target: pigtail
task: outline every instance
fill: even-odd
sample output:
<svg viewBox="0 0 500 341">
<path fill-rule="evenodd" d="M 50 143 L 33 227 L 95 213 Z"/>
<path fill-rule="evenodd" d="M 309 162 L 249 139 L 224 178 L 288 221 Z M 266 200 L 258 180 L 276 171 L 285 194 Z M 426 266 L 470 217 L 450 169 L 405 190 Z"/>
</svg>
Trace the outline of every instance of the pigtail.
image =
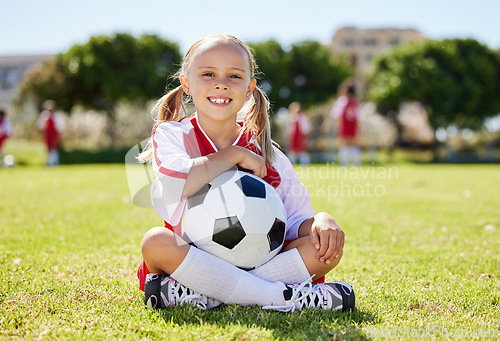
<svg viewBox="0 0 500 341">
<path fill-rule="evenodd" d="M 155 128 L 160 124 L 166 121 L 178 120 L 181 109 L 184 115 L 186 114 L 186 111 L 183 100 L 183 96 L 184 92 L 182 86 L 179 86 L 169 92 L 158 100 L 152 110 L 153 113 L 156 113 Z"/>
<path fill-rule="evenodd" d="M 244 126 L 255 136 L 254 137 L 261 148 L 262 154 L 266 161 L 271 164 L 274 160 L 275 154 L 272 144 L 269 118 L 268 114 L 269 110 L 269 101 L 265 93 L 260 88 L 255 87 L 251 98 L 245 105 L 246 107 L 244 111 L 246 113 L 244 117 Z"/>
<path fill-rule="evenodd" d="M 187 112 L 184 104 L 183 99 L 184 92 L 182 86 L 178 86 L 178 87 L 170 91 L 156 102 L 152 110 L 155 117 L 155 124 L 152 131 L 154 131 L 159 124 L 168 121 L 178 120 L 182 109 L 184 116 Z M 142 163 L 151 162 L 153 156 L 152 141 L 150 139 L 144 151 L 139 154 L 136 158 Z"/>
</svg>

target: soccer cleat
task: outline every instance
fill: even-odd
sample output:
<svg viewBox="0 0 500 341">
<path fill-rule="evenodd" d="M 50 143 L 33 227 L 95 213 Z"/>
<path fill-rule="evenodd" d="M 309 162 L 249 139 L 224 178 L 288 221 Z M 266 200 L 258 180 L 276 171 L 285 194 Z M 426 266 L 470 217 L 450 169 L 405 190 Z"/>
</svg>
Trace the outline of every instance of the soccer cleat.
<svg viewBox="0 0 500 341">
<path fill-rule="evenodd" d="M 274 310 L 282 312 L 289 312 L 306 308 L 314 309 L 335 310 L 339 310 L 351 312 L 355 306 L 355 297 L 354 292 L 351 286 L 343 282 L 338 281 L 336 282 L 320 284 L 313 284 L 309 280 L 297 285 L 287 285 L 287 289 L 283 291 L 285 301 L 285 305 L 281 306 L 266 306 L 262 309 Z"/>
<path fill-rule="evenodd" d="M 168 276 L 149 273 L 146 277 L 145 288 L 144 286 L 145 297 L 144 302 L 147 308 L 154 309 L 152 308 L 161 309 L 178 305 L 189 304 L 204 310 L 219 306 L 221 302 L 207 297 L 207 296 L 199 294 L 190 289 Z"/>
</svg>

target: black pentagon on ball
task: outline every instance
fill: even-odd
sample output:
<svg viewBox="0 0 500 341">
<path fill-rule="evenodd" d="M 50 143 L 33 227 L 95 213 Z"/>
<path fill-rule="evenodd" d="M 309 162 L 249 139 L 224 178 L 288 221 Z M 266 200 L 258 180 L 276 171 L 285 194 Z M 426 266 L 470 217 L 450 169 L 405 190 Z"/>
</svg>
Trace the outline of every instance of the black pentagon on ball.
<svg viewBox="0 0 500 341">
<path fill-rule="evenodd" d="M 270 247 L 271 252 L 272 251 L 279 247 L 283 244 L 285 236 L 285 223 L 279 220 L 280 219 L 275 219 L 275 221 L 273 225 L 267 235 Z"/>
<path fill-rule="evenodd" d="M 236 216 L 229 216 L 231 217 L 220 218 L 215 220 L 213 233 L 212 240 L 217 243 L 229 249 L 233 249 L 246 235 L 246 234 L 240 222 Z"/>
<path fill-rule="evenodd" d="M 196 206 L 203 204 L 205 198 L 211 187 L 211 185 L 207 183 L 206 185 L 202 187 L 199 191 L 192 195 L 187 198 L 187 201 L 188 209 L 190 209 Z"/>
<path fill-rule="evenodd" d="M 236 181 L 236 183 L 240 188 L 244 194 L 248 197 L 265 198 L 266 194 L 265 184 L 259 180 L 252 177 L 248 175 L 245 175 Z"/>
</svg>

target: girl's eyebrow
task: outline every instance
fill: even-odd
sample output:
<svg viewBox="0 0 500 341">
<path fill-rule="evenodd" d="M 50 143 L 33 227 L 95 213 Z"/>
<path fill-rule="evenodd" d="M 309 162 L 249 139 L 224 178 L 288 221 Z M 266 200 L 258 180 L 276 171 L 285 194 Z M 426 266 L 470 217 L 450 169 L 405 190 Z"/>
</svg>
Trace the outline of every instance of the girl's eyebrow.
<svg viewBox="0 0 500 341">
<path fill-rule="evenodd" d="M 247 72 L 243 69 L 238 67 L 231 67 L 228 69 L 233 70 L 235 70 L 243 72 Z M 214 69 L 214 70 L 218 68 L 211 66 L 201 66 L 200 69 Z"/>
</svg>

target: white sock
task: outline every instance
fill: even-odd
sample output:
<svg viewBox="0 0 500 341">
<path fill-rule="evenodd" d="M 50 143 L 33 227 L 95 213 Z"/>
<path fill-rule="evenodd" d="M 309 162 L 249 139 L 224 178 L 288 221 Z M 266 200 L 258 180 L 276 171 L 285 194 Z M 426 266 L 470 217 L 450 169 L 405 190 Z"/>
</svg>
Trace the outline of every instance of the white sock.
<svg viewBox="0 0 500 341">
<path fill-rule="evenodd" d="M 297 249 L 292 249 L 277 255 L 269 261 L 255 269 L 250 271 L 250 273 L 270 282 L 280 281 L 288 284 L 302 283 L 311 277 Z"/>
<path fill-rule="evenodd" d="M 195 291 L 227 304 L 252 305 L 266 306 L 267 305 L 282 305 L 286 302 L 283 296 L 283 292 L 286 288 L 285 284 L 281 282 L 269 282 L 240 269 L 225 261 L 208 253 L 194 247 L 191 247 L 183 262 L 179 266 L 170 276 L 182 284 Z"/>
<path fill-rule="evenodd" d="M 50 149 L 48 153 L 48 162 L 47 162 L 49 166 L 55 166 L 59 164 L 59 153 L 57 149 Z"/>
<path fill-rule="evenodd" d="M 348 165 L 349 157 L 349 148 L 346 146 L 342 146 L 339 150 L 339 161 L 341 166 L 346 166 Z"/>
<path fill-rule="evenodd" d="M 350 152 L 352 159 L 352 161 L 355 166 L 359 166 L 360 164 L 360 150 L 358 146 L 351 146 L 350 148 Z"/>
</svg>

